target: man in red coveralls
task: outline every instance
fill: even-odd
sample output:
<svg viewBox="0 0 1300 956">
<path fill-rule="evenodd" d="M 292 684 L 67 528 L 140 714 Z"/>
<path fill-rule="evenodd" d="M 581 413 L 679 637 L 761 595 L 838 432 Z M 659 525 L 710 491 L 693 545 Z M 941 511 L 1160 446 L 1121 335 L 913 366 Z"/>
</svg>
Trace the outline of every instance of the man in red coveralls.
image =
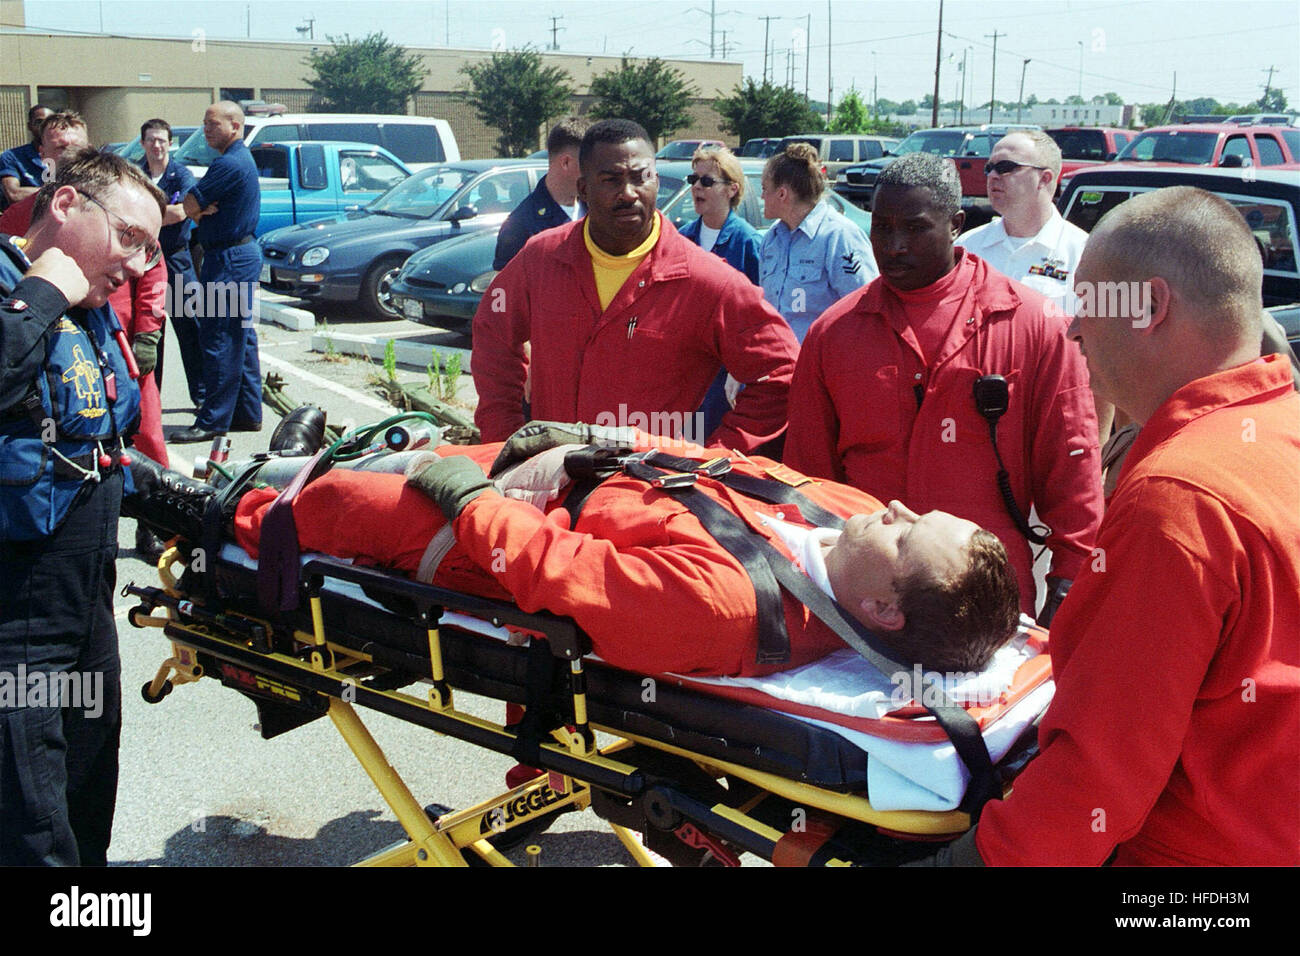
<svg viewBox="0 0 1300 956">
<path fill-rule="evenodd" d="M 785 462 L 806 474 L 847 482 L 883 500 L 899 498 L 918 510 L 942 509 L 972 520 L 999 536 L 1017 570 L 1023 611 L 1033 614 L 1036 601 L 1030 546 L 1005 497 L 1026 517 L 1032 504 L 1051 533 L 1046 542 L 1052 553 L 1046 621 L 1088 556 L 1103 508 L 1095 411 L 1083 360 L 1065 336 L 1067 320 L 1042 295 L 1012 281 L 954 243 L 964 221 L 957 170 L 949 160 L 921 152 L 901 158 L 881 174 L 876 188 L 870 237 L 881 276 L 827 309 L 805 337 L 791 389 Z M 1005 378 L 1006 402 L 997 425 L 996 447 L 975 398 L 976 381 L 992 376 Z"/>
<path fill-rule="evenodd" d="M 168 456 L 162 429 L 160 395 L 155 375 L 165 316 L 165 301 L 168 287 L 166 262 L 160 261 L 140 278 L 131 277 L 114 291 L 109 302 L 125 331 L 140 373 L 137 383 L 140 389 L 140 421 L 132 442 L 133 448 L 164 466 L 168 465 Z M 143 524 L 138 524 L 136 532 L 136 551 L 144 557 L 153 558 L 162 553 L 162 542 Z"/>
<path fill-rule="evenodd" d="M 1040 729 L 1041 754 L 1016 781 L 1008 800 L 988 804 L 977 828 L 953 846 L 954 862 L 1014 864 L 1117 864 L 1300 865 L 1300 447 L 1300 404 L 1285 356 L 1260 356 L 1262 264 L 1249 228 L 1234 207 L 1207 192 L 1180 186 L 1139 195 L 1107 214 L 1092 232 L 1075 277 L 1080 307 L 1069 334 L 1082 345 L 1097 393 L 1142 424 L 1098 534 L 1096 556 L 1077 579 L 1052 628 L 1051 652 L 1057 691 Z"/>
<path fill-rule="evenodd" d="M 788 388 L 799 348 L 787 324 L 745 277 L 680 234 L 656 209 L 657 179 L 653 149 L 643 128 L 627 120 L 606 120 L 588 128 L 580 148 L 579 195 L 588 208 L 585 218 L 535 235 L 493 281 L 474 316 L 472 369 L 479 400 L 474 419 L 485 441 L 503 441 L 525 422 L 522 407 L 526 373 L 531 372 L 531 412 L 534 419 L 637 427 L 653 433 L 748 452 L 782 435 L 786 422 Z M 746 386 L 712 435 L 702 435 L 694 413 L 723 367 Z M 524 346 L 531 341 L 531 358 L 526 360 Z"/>
<path fill-rule="evenodd" d="M 292 505 L 301 548 L 414 571 L 421 566 L 433 536 L 450 520 L 456 541 L 437 566 L 434 584 L 481 595 L 512 599 L 525 611 L 547 610 L 572 617 L 591 636 L 596 653 L 614 665 L 645 673 L 758 674 L 808 663 L 845 645 L 795 598 L 784 596 L 784 615 L 792 656 L 785 664 L 756 664 L 758 633 L 755 590 L 742 566 L 675 497 L 623 474 L 608 478 L 590 494 L 571 529 L 568 512 L 548 495 L 515 501 L 520 487 L 560 489 L 568 445 L 561 445 L 520 465 L 529 473 L 503 472 L 504 495 L 483 474 L 501 446 L 448 447 L 411 477 L 334 469 L 307 485 Z M 1018 612 L 1015 579 L 997 538 L 968 521 L 937 512 L 919 516 L 893 501 L 887 510 L 865 493 L 831 482 L 797 484 L 806 499 L 847 520 L 842 531 L 813 527 L 794 504 L 764 504 L 702 477 L 696 486 L 745 522 L 894 649 L 899 660 L 937 670 L 976 671 L 1016 630 Z M 235 518 L 236 541 L 256 557 L 263 520 L 276 489 L 256 489 L 242 497 Z M 735 472 L 763 478 L 776 463 L 761 458 L 736 462 Z M 702 448 L 676 445 L 674 454 L 706 458 Z M 651 448 L 655 441 L 641 434 L 638 447 Z M 797 483 L 803 478 L 785 469 L 780 476 Z"/>
</svg>

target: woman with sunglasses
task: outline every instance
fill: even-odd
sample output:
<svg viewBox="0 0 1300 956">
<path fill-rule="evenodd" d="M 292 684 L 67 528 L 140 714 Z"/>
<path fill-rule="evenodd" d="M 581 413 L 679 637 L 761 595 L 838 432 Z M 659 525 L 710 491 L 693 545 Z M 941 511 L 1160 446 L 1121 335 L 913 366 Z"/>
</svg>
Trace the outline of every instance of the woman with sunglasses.
<svg viewBox="0 0 1300 956">
<path fill-rule="evenodd" d="M 711 251 L 747 277 L 756 286 L 761 285 L 759 277 L 759 250 L 761 238 L 757 230 L 736 212 L 745 191 L 745 177 L 737 159 L 727 147 L 705 145 L 697 148 L 692 158 L 692 173 L 687 177 L 698 218 L 682 228 L 681 235 L 707 251 Z M 704 434 L 710 434 L 732 406 L 732 400 L 740 387 L 724 369 L 711 385 L 699 410 L 703 418 Z"/>
<path fill-rule="evenodd" d="M 761 238 L 756 229 L 735 212 L 744 196 L 745 178 L 739 162 L 728 148 L 716 146 L 700 146 L 692 157 L 692 174 L 687 177 L 698 218 L 682 228 L 681 234 L 707 251 L 712 251 L 744 274 L 756 285 L 760 285 L 758 256 Z"/>
<path fill-rule="evenodd" d="M 859 227 L 821 202 L 826 181 L 816 149 L 807 143 L 794 143 L 768 160 L 763 175 L 764 216 L 778 220 L 766 233 L 760 249 L 760 278 L 766 299 L 780 312 L 801 343 L 813 321 L 830 305 L 874 279 L 878 273 L 868 238 Z"/>
</svg>

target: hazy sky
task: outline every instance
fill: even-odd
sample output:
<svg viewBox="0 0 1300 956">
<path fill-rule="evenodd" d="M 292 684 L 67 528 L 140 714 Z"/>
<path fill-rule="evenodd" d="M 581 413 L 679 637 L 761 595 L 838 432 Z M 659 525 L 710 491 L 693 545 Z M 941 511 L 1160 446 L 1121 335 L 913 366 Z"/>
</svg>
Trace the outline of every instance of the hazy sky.
<svg viewBox="0 0 1300 956">
<path fill-rule="evenodd" d="M 799 90 L 805 83 L 805 24 L 809 24 L 809 91 L 813 98 L 825 99 L 829 56 L 836 99 L 851 82 L 868 95 L 875 74 L 881 98 L 915 99 L 932 89 L 938 0 L 832 0 L 828 48 L 827 1 L 689 0 L 385 0 L 369 3 L 305 0 L 253 3 L 228 0 L 26 0 L 27 26 L 47 31 L 98 32 L 139 35 L 188 37 L 196 27 L 210 36 L 289 40 L 314 16 L 315 37 L 381 31 L 405 45 L 480 48 L 550 47 L 552 16 L 556 16 L 560 51 L 706 59 L 710 56 L 710 6 L 715 9 L 714 53 L 721 60 L 725 30 L 726 59 L 743 61 L 745 75 L 761 79 L 764 70 L 764 17 L 771 17 L 768 74 L 781 83 L 793 72 Z M 944 10 L 941 100 L 957 99 L 962 77 L 955 65 L 968 53 L 967 103 L 988 101 L 993 63 L 993 33 L 997 31 L 997 97 L 1016 100 L 1024 59 L 1028 59 L 1025 93 L 1061 99 L 1082 90 L 1085 97 L 1112 90 L 1131 102 L 1167 101 L 1177 76 L 1177 97 L 1212 96 L 1224 103 L 1257 100 L 1273 66 L 1272 85 L 1283 90 L 1292 108 L 1300 107 L 1300 5 L 1293 0 L 1222 0 L 1218 2 L 1124 2 L 1052 0 L 947 0 Z"/>
</svg>

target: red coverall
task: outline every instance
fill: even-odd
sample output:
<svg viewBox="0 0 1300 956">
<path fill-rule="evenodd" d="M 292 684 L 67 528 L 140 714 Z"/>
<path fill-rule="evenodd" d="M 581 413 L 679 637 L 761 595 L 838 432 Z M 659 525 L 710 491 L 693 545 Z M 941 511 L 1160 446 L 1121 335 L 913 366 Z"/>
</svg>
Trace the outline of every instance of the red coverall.
<svg viewBox="0 0 1300 956">
<path fill-rule="evenodd" d="M 139 279 L 131 279 L 118 287 L 110 297 L 109 302 L 126 332 L 128 340 L 133 344 L 137 335 L 161 330 L 165 320 L 165 304 L 168 288 L 166 262 L 161 260 Z M 141 395 L 139 429 L 133 440 L 136 449 L 164 466 L 168 466 L 168 456 L 162 429 L 160 395 L 155 377 L 152 370 L 137 380 Z"/>
<path fill-rule="evenodd" d="M 1100 865 L 1118 846 L 1117 864 L 1300 865 L 1300 486 L 1300 396 L 1293 390 L 1286 356 L 1272 356 L 1194 381 L 1175 392 L 1138 433 L 1098 535 L 1098 556 L 1080 576 L 1052 624 L 1051 654 L 1057 690 L 1040 730 L 1041 753 L 1018 779 L 1008 800 L 987 805 L 977 831 L 977 847 L 987 863 Z"/>
<path fill-rule="evenodd" d="M 882 278 L 838 301 L 815 322 L 803 344 L 792 387 L 785 461 L 798 471 L 853 484 L 883 501 L 899 499 L 921 514 L 937 508 L 973 521 L 999 536 L 1016 570 L 1023 611 L 1034 612 L 1035 594 L 1030 546 L 1008 515 L 996 481 L 998 467 L 987 424 L 974 406 L 973 385 L 981 374 L 1002 374 L 1009 384 L 1009 408 L 998 423 L 997 440 L 1015 498 L 1027 517 L 1032 503 L 1051 533 L 1052 575 L 1074 579 L 1088 554 L 1103 510 L 1096 417 L 1085 364 L 1077 346 L 1065 338 L 1066 319 L 1045 314 L 1044 297 L 1008 279 L 961 249 L 971 279 L 968 296 L 942 346 L 928 365 L 894 295 Z M 917 385 L 925 392 L 918 404 Z"/>
<path fill-rule="evenodd" d="M 479 595 L 512 599 L 525 611 L 545 610 L 573 617 L 591 637 L 596 653 L 616 666 L 645 673 L 673 672 L 715 675 L 759 674 L 805 664 L 843 647 L 843 643 L 796 599 L 784 598 L 785 618 L 792 650 L 789 664 L 758 666 L 755 594 L 746 571 L 677 500 L 634 479 L 618 475 L 601 484 L 586 501 L 573 531 L 567 528 L 568 514 L 555 502 L 547 515 L 526 503 L 487 492 L 472 501 L 455 522 L 457 543 L 439 567 L 433 583 Z M 414 571 L 429 540 L 446 521 L 431 500 L 405 483 L 403 476 L 334 470 L 307 486 L 293 505 L 302 548 Z M 698 486 L 738 515 L 788 557 L 790 553 L 756 515 L 783 515 L 786 521 L 807 524 L 792 505 L 768 505 L 746 498 L 704 479 Z M 879 501 L 848 486 L 823 482 L 802 484 L 798 490 L 823 507 L 841 516 L 879 511 Z M 239 503 L 235 524 L 237 543 L 256 557 L 262 516 L 277 492 L 272 488 L 249 491 Z M 439 454 L 468 454 L 486 469 L 500 445 L 439 448 Z M 737 472 L 765 477 L 761 467 L 780 467 L 765 458 L 736 463 Z M 707 457 L 696 447 L 694 457 Z"/>
<path fill-rule="evenodd" d="M 484 440 L 503 440 L 525 423 L 521 406 L 526 368 L 523 345 L 531 341 L 531 410 L 533 419 L 633 426 L 657 434 L 681 434 L 695 442 L 748 452 L 780 434 L 785 427 L 788 389 L 799 347 L 789 327 L 744 275 L 683 237 L 660 216 L 660 239 L 603 312 L 598 299 L 591 259 L 583 238 L 583 220 L 537 234 L 495 279 L 481 301 L 473 323 L 472 371 L 479 398 L 475 419 Z M 712 436 L 697 435 L 675 424 L 694 428 L 693 414 L 722 367 L 746 386 Z"/>
</svg>

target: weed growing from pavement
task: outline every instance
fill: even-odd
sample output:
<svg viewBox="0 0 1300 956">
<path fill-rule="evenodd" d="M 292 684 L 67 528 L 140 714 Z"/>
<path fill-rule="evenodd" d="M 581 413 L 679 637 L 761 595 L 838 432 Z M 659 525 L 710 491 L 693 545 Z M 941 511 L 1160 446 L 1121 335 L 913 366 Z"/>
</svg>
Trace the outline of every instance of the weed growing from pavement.
<svg viewBox="0 0 1300 956">
<path fill-rule="evenodd" d="M 338 363 L 346 363 L 348 358 L 337 351 L 331 330 L 326 321 L 323 318 L 320 323 L 320 329 L 319 333 L 325 344 L 325 351 L 322 356 L 322 361 Z"/>
<path fill-rule="evenodd" d="M 430 394 L 440 401 L 451 403 L 456 401 L 461 369 L 461 359 L 459 354 L 453 354 L 447 360 L 444 368 L 440 354 L 436 348 L 432 350 L 431 363 L 426 366 Z"/>
</svg>

